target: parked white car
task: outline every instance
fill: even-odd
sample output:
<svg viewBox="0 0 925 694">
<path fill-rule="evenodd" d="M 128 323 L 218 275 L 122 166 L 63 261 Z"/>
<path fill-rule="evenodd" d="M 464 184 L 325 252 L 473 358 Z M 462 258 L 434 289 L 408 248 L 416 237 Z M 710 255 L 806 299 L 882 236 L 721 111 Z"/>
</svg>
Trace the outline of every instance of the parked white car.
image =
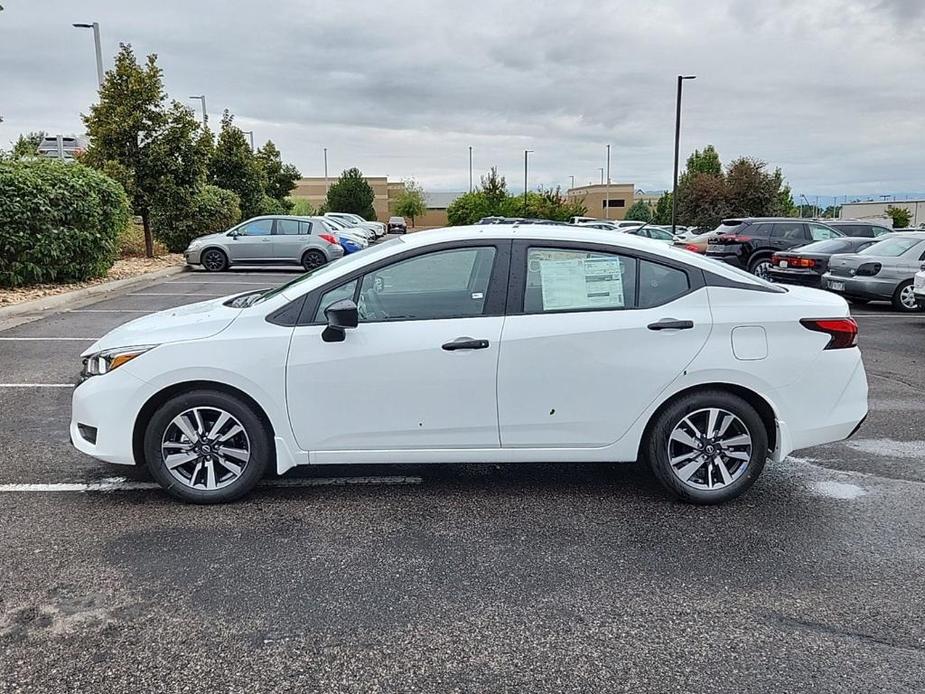
<svg viewBox="0 0 925 694">
<path fill-rule="evenodd" d="M 384 223 L 376 221 L 368 221 L 356 214 L 341 212 L 328 212 L 323 216 L 336 219 L 342 222 L 346 223 L 350 226 L 358 226 L 366 228 L 373 232 L 375 238 L 379 238 L 385 235 L 386 231 L 386 227 Z"/>
<path fill-rule="evenodd" d="M 368 243 L 376 238 L 375 232 L 371 228 L 356 225 L 352 223 L 338 218 L 325 215 L 325 216 L 314 218 L 322 220 L 329 226 L 335 228 L 338 232 L 347 231 L 352 234 L 363 239 Z"/>
<path fill-rule="evenodd" d="M 324 216 L 319 217 L 310 217 L 306 218 L 318 223 L 335 235 L 339 238 L 345 238 L 363 248 L 368 247 L 370 237 L 361 230 L 355 227 L 348 227 L 340 223 L 335 219 Z"/>
<path fill-rule="evenodd" d="M 731 500 L 753 485 L 768 458 L 781 461 L 793 450 L 848 438 L 867 415 L 867 381 L 847 303 L 835 294 L 795 286 L 784 289 L 695 254 L 614 232 L 539 224 L 456 227 L 403 236 L 310 272 L 280 287 L 184 306 L 143 317 L 114 329 L 84 352 L 83 381 L 74 389 L 70 436 L 78 450 L 110 463 L 144 464 L 172 496 L 198 503 L 225 502 L 247 493 L 270 469 L 280 474 L 300 464 L 609 461 L 645 460 L 668 490 L 685 501 L 708 504 Z M 360 403 L 377 417 L 346 417 Z"/>
<path fill-rule="evenodd" d="M 925 265 L 924 263 L 914 277 L 913 286 L 914 298 L 919 308 L 925 309 Z"/>
</svg>

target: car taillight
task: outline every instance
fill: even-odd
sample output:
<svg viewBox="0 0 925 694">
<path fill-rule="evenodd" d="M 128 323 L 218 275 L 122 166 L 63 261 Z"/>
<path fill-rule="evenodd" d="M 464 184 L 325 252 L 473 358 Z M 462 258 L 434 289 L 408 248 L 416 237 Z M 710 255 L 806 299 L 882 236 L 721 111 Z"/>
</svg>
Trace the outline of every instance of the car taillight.
<svg viewBox="0 0 925 694">
<path fill-rule="evenodd" d="M 791 267 L 804 268 L 813 268 L 816 264 L 816 260 L 809 258 L 805 258 L 797 257 L 792 259 L 788 262 Z"/>
<path fill-rule="evenodd" d="M 775 254 L 776 255 L 772 255 L 771 260 L 771 264 L 775 265 L 779 264 L 780 260 L 779 256 Z"/>
<path fill-rule="evenodd" d="M 320 234 L 318 237 L 332 245 L 339 245 L 339 241 L 331 234 Z"/>
<path fill-rule="evenodd" d="M 878 274 L 882 268 L 881 263 L 864 263 L 858 267 L 855 274 L 862 276 L 873 276 Z"/>
<path fill-rule="evenodd" d="M 691 251 L 692 252 L 699 253 L 700 249 L 697 245 L 693 244 L 688 244 L 684 246 L 685 250 Z"/>
<path fill-rule="evenodd" d="M 857 346 L 858 340 L 858 323 L 852 318 L 838 318 L 836 319 L 803 319 L 799 322 L 809 330 L 830 335 L 831 339 L 824 349 L 828 350 L 849 348 Z"/>
</svg>

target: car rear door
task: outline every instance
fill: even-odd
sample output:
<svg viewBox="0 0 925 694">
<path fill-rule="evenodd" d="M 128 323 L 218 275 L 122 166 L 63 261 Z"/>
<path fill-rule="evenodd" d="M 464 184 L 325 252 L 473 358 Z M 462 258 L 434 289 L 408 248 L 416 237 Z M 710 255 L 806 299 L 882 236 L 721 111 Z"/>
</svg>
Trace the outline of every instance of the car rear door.
<svg viewBox="0 0 925 694">
<path fill-rule="evenodd" d="M 502 448 L 601 447 L 614 443 L 625 434 L 644 410 L 680 375 L 703 346 L 711 329 L 712 321 L 700 271 L 650 253 L 616 251 L 611 247 L 576 243 L 516 241 L 513 250 L 508 314 L 502 334 L 498 378 L 498 412 Z"/>
<path fill-rule="evenodd" d="M 287 369 L 287 399 L 291 421 L 298 442 L 315 463 L 382 459 L 376 455 L 398 450 L 499 448 L 496 383 L 511 241 L 460 241 L 414 250 L 361 269 L 313 292 L 303 310 L 303 324 L 294 328 Z M 360 318 L 358 327 L 347 331 L 343 342 L 324 342 L 320 336 L 325 327 L 324 308 L 347 297 L 357 302 Z"/>
<path fill-rule="evenodd" d="M 786 221 L 763 225 L 766 228 L 771 226 L 771 232 L 769 242 L 770 247 L 774 250 L 788 250 L 807 243 L 811 240 L 808 228 L 805 224 L 797 221 Z"/>
<path fill-rule="evenodd" d="M 299 263 L 311 230 L 311 222 L 294 219 L 278 218 L 276 222 L 273 239 L 273 256 L 276 261 Z"/>
</svg>

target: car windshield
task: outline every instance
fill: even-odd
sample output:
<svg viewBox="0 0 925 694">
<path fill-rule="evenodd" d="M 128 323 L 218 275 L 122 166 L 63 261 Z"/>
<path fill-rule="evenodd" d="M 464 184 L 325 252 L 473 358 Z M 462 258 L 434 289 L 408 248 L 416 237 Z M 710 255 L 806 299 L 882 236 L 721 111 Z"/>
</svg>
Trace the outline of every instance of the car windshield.
<svg viewBox="0 0 925 694">
<path fill-rule="evenodd" d="M 897 257 L 902 255 L 911 248 L 919 243 L 921 240 L 913 237 L 893 237 L 878 242 L 859 252 L 863 255 L 867 255 L 885 257 Z"/>
<path fill-rule="evenodd" d="M 348 271 L 355 266 L 360 266 L 373 261 L 379 256 L 388 251 L 396 245 L 405 242 L 400 238 L 395 238 L 370 248 L 360 253 L 345 256 L 300 275 L 292 280 L 258 295 L 252 303 L 259 303 L 274 297 L 288 289 L 292 288 L 309 279 L 329 273 L 332 269 L 338 271 Z"/>
</svg>

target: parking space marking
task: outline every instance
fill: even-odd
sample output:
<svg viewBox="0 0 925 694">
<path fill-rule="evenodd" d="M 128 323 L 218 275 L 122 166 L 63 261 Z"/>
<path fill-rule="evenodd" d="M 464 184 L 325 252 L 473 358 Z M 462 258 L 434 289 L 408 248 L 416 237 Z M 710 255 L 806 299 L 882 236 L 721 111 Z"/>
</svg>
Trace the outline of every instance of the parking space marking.
<svg viewBox="0 0 925 694">
<path fill-rule="evenodd" d="M 145 292 L 135 292 L 128 295 L 131 296 L 188 296 L 211 297 L 221 297 L 227 295 L 227 293 L 207 293 L 199 292 L 177 293 L 146 292 Z"/>
<path fill-rule="evenodd" d="M 208 281 L 204 280 L 200 281 L 178 280 L 173 280 L 163 283 L 166 284 L 193 284 L 197 285 L 204 284 L 218 284 L 241 285 L 248 285 L 267 286 L 267 282 L 228 281 L 221 280 L 219 281 Z"/>
<path fill-rule="evenodd" d="M 75 384 L 71 383 L 67 384 L 54 384 L 32 383 L 0 383 L 0 388 L 74 388 Z"/>
<path fill-rule="evenodd" d="M 14 337 L 0 337 L 0 341 L 91 341 L 95 341 L 101 338 L 96 337 L 27 337 L 18 336 Z"/>
<path fill-rule="evenodd" d="M 158 312 L 153 310 L 127 309 L 71 309 L 65 312 L 72 313 L 141 313 L 148 314 Z M 170 309 L 162 309 L 166 311 Z"/>
<path fill-rule="evenodd" d="M 12 483 L 0 484 L 0 493 L 34 493 L 130 491 L 160 489 L 160 485 L 153 482 L 130 481 L 123 478 L 106 478 L 97 482 L 83 483 Z M 281 488 L 292 488 L 326 486 L 382 486 L 419 485 L 423 478 L 414 476 L 366 476 L 358 477 L 301 478 L 266 480 L 260 483 L 258 487 Z"/>
</svg>

